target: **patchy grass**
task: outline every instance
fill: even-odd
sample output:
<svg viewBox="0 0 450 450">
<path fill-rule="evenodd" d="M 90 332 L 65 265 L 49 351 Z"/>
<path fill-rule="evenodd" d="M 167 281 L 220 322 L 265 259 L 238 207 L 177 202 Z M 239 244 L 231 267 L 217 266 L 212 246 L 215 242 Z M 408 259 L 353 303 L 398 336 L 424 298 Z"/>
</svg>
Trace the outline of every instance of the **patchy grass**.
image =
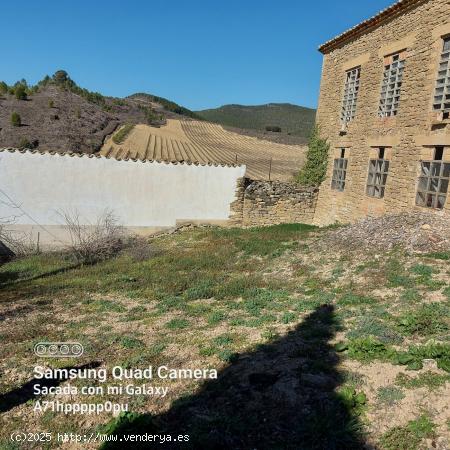
<svg viewBox="0 0 450 450">
<path fill-rule="evenodd" d="M 378 387 L 377 395 L 377 399 L 380 403 L 385 404 L 389 406 L 392 406 L 401 400 L 406 396 L 401 389 L 395 386 L 384 386 L 379 388 Z"/>
<path fill-rule="evenodd" d="M 425 387 L 431 390 L 434 390 L 439 388 L 450 382 L 450 375 L 446 374 L 441 374 L 429 371 L 428 371 L 413 377 L 403 373 L 398 374 L 395 380 L 395 384 L 402 387 L 409 389 L 420 388 Z"/>
<path fill-rule="evenodd" d="M 395 411 L 395 418 L 401 417 L 402 397 L 427 387 L 431 402 L 448 392 L 450 367 L 449 321 L 450 275 L 446 254 L 410 255 L 395 249 L 374 259 L 370 254 L 332 253 L 319 245 L 323 231 L 307 225 L 283 225 L 250 229 L 196 229 L 140 243 L 138 251 L 125 250 L 118 256 L 91 266 L 76 265 L 63 254 L 38 255 L 12 261 L 0 267 L 1 362 L 0 395 L 29 382 L 31 369 L 39 360 L 31 351 L 38 341 L 81 341 L 85 348 L 84 356 L 70 364 L 100 362 L 105 367 L 140 368 L 165 364 L 180 368 L 214 368 L 226 379 L 210 386 L 205 380 L 159 381 L 170 389 L 167 398 L 136 397 L 130 401 L 133 415 L 115 422 L 114 427 L 145 422 L 149 416 L 164 416 L 165 412 L 194 401 L 192 411 L 202 411 L 199 417 L 181 409 L 188 423 L 192 418 L 193 448 L 214 448 L 219 443 L 210 441 L 212 426 L 240 439 L 252 429 L 269 439 L 267 448 L 283 448 L 270 426 L 284 427 L 286 421 L 305 413 L 283 436 L 288 439 L 297 436 L 307 448 L 317 448 L 317 436 L 321 436 L 323 448 L 350 448 L 367 433 L 385 448 L 413 448 L 438 429 L 422 417 L 404 426 L 404 422 L 386 423 L 394 428 L 381 437 L 379 431 L 366 429 L 367 416 L 385 421 L 380 404 Z M 112 419 L 104 414 L 87 421 L 78 416 L 65 417 L 59 414 L 35 416 L 32 410 L 33 401 L 29 399 L 0 415 L 0 448 L 7 444 L 11 431 L 25 427 L 23 419 L 32 417 L 37 430 L 95 432 Z M 394 372 L 389 385 L 374 382 L 373 373 Z M 437 373 L 422 370 L 424 359 L 434 359 L 439 369 Z M 64 367 L 68 360 L 49 359 L 44 362 L 51 367 Z M 399 365 L 416 372 L 398 374 Z M 203 393 L 215 402 L 209 410 Z M 254 406 L 265 413 L 246 410 Z M 446 423 L 439 423 L 440 434 Z"/>
<path fill-rule="evenodd" d="M 423 415 L 417 419 L 409 422 L 406 426 L 393 428 L 384 434 L 381 439 L 381 444 L 384 449 L 389 450 L 408 450 L 417 449 L 421 443 L 426 438 L 431 438 L 435 436 L 435 430 L 436 426 L 427 415 Z"/>
</svg>

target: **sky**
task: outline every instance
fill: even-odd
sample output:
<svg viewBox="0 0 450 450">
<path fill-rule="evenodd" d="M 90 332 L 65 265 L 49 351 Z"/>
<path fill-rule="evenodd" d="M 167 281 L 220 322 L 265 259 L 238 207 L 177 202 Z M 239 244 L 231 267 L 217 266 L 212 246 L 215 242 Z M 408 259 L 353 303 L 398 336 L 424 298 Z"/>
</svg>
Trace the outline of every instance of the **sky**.
<svg viewBox="0 0 450 450">
<path fill-rule="evenodd" d="M 301 0 L 158 0 L 74 0 L 21 0 L 20 7 L 14 2 L 4 2 L 1 9 L 3 50 L 0 66 L 0 78 L 10 84 L 22 78 L 33 84 L 60 69 L 64 69 L 81 86 L 105 95 L 123 97 L 136 92 L 146 92 L 165 97 L 193 110 L 212 108 L 231 103 L 252 105 L 272 102 L 296 104 L 316 108 L 321 74 L 322 55 L 317 50 L 318 46 L 390 5 L 394 0 L 351 0 L 344 2 L 336 0 L 307 1 Z"/>
</svg>

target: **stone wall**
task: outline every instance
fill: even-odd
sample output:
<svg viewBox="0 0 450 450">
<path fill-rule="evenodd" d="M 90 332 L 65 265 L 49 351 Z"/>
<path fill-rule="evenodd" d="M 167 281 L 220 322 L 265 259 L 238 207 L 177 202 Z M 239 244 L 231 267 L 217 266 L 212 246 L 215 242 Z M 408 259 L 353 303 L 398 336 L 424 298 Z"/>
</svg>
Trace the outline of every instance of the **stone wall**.
<svg viewBox="0 0 450 450">
<path fill-rule="evenodd" d="M 312 223 L 316 206 L 318 191 L 317 189 L 305 188 L 294 182 L 264 181 L 257 181 L 243 180 L 239 186 L 237 191 L 236 200 L 232 207 L 234 223 L 245 226 L 262 226 L 286 223 Z"/>
<path fill-rule="evenodd" d="M 412 210 L 430 210 L 415 205 L 417 184 L 421 159 L 433 159 L 434 146 L 445 146 L 444 161 L 450 161 L 450 120 L 445 120 L 437 124 L 437 113 L 433 113 L 432 104 L 443 40 L 450 32 L 450 2 L 446 0 L 416 1 L 414 6 L 376 26 L 359 37 L 341 44 L 327 53 L 324 58 L 317 120 L 323 137 L 331 143 L 327 176 L 321 187 L 316 212 L 315 223 L 321 225 L 338 222 L 352 222 L 365 216 L 377 216 L 388 213 Z M 406 55 L 399 107 L 397 116 L 382 118 L 378 116 L 381 86 L 386 56 L 404 51 Z M 378 199 L 366 196 L 366 188 L 369 159 L 376 158 L 378 147 L 386 147 L 386 159 L 391 160 L 384 199 Z M 340 119 L 346 70 L 361 66 L 360 86 L 355 117 L 342 133 Z M 342 192 L 330 189 L 334 157 L 338 157 L 342 148 L 346 149 L 348 164 L 345 188 Z M 448 194 L 446 205 L 441 213 L 450 212 L 450 200 Z"/>
</svg>

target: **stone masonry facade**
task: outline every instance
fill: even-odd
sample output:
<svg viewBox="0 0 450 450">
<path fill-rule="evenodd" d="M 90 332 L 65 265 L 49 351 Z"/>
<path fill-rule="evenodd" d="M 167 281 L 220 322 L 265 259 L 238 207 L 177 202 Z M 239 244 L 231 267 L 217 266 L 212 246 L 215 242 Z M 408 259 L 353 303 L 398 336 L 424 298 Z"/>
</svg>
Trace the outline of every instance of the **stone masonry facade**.
<svg viewBox="0 0 450 450">
<path fill-rule="evenodd" d="M 238 226 L 263 226 L 286 223 L 313 223 L 318 193 L 318 189 L 310 188 L 305 188 L 294 182 L 266 181 L 252 181 L 248 179 L 242 179 L 238 184 L 236 192 L 236 199 L 231 206 L 230 225 Z"/>
<path fill-rule="evenodd" d="M 450 46 L 450 0 L 403 0 L 384 12 L 325 44 L 321 48 L 324 58 L 317 120 L 322 137 L 327 139 L 330 145 L 329 161 L 326 179 L 321 186 L 314 219 L 314 224 L 325 225 L 336 222 L 349 223 L 367 216 L 377 216 L 410 210 L 431 211 L 443 215 L 450 214 L 450 196 L 447 177 L 450 160 L 450 122 L 448 105 L 444 101 L 440 110 L 435 107 L 438 82 L 438 71 L 447 68 L 447 84 L 450 79 L 450 63 L 446 63 L 445 49 Z M 370 174 L 370 159 L 380 166 Z M 440 174 L 433 173 L 432 161 L 436 161 Z M 391 100 L 385 96 L 392 86 Z M 357 89 L 357 100 L 352 96 Z M 419 196 L 419 189 L 426 191 Z M 425 172 L 429 178 L 422 178 Z M 422 163 L 430 161 L 430 166 Z"/>
</svg>

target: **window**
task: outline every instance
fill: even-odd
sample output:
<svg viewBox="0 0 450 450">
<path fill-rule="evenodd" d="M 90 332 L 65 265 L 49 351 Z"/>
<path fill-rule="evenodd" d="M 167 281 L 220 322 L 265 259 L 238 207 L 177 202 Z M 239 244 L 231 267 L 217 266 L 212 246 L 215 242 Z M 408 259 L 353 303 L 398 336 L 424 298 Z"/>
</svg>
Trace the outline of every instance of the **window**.
<svg viewBox="0 0 450 450">
<path fill-rule="evenodd" d="M 355 117 L 356 113 L 356 107 L 359 88 L 360 83 L 360 79 L 361 67 L 357 67 L 346 72 L 346 77 L 344 93 L 342 109 L 341 114 L 341 121 L 345 124 L 351 121 Z"/>
<path fill-rule="evenodd" d="M 416 205 L 431 208 L 442 209 L 445 205 L 450 177 L 450 163 L 445 163 L 442 161 L 443 153 L 443 147 L 436 147 L 435 152 L 435 156 L 433 161 L 421 161 L 421 173 L 419 179 L 416 201 Z"/>
<path fill-rule="evenodd" d="M 385 58 L 385 64 L 379 109 L 379 117 L 389 117 L 397 115 L 399 105 L 403 73 L 405 64 L 404 53 L 398 53 Z"/>
<path fill-rule="evenodd" d="M 335 190 L 342 191 L 345 189 L 345 183 L 348 160 L 345 158 L 345 154 L 346 150 L 341 148 L 341 157 L 334 160 L 334 163 L 332 179 L 331 188 Z"/>
<path fill-rule="evenodd" d="M 443 50 L 441 54 L 440 60 L 433 104 L 433 110 L 438 111 L 446 112 L 450 111 L 450 37 L 444 38 L 443 46 Z"/>
<path fill-rule="evenodd" d="M 385 152 L 385 148 L 380 148 L 379 151 L 378 159 L 371 159 L 369 162 L 369 167 L 367 185 L 366 193 L 369 196 L 377 198 L 384 198 L 385 189 L 389 168 L 389 161 L 384 158 Z"/>
</svg>

